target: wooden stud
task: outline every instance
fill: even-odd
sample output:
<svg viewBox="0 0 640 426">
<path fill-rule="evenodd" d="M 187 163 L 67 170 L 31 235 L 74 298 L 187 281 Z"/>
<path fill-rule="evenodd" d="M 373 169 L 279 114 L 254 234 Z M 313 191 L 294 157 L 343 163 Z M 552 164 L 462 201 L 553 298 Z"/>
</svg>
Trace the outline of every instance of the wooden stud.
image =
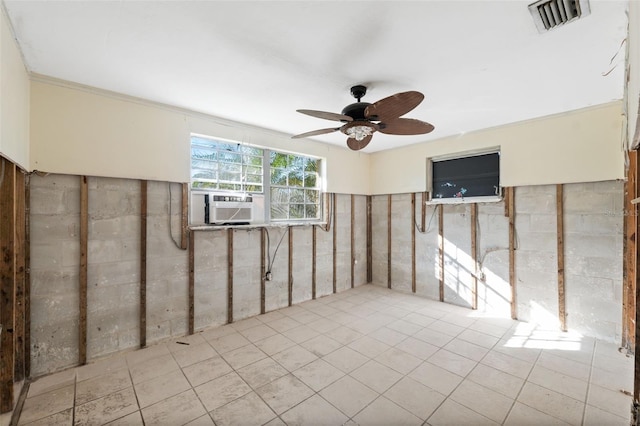
<svg viewBox="0 0 640 426">
<path fill-rule="evenodd" d="M 367 271 L 367 283 L 372 283 L 373 279 L 373 275 L 372 246 L 372 196 L 368 195 L 366 197 L 366 253 L 367 259 L 366 263 Z"/>
<path fill-rule="evenodd" d="M 290 225 L 288 228 L 288 306 L 292 306 L 293 302 L 293 230 Z"/>
<path fill-rule="evenodd" d="M 79 365 L 85 365 L 87 361 L 87 297 L 88 275 L 88 181 L 87 176 L 80 176 L 80 266 L 79 289 Z"/>
<path fill-rule="evenodd" d="M 416 213 L 415 209 L 416 195 L 415 193 L 411 193 L 411 231 L 411 237 L 412 259 L 411 261 L 412 265 L 411 276 L 411 280 L 412 292 L 416 294 L 416 232 Z"/>
<path fill-rule="evenodd" d="M 25 175 L 21 170 L 16 170 L 15 177 L 15 233 L 14 244 L 15 262 L 14 266 L 15 280 L 15 311 L 14 315 L 15 319 L 14 330 L 15 330 L 14 381 L 22 381 L 25 377 L 25 351 L 26 341 L 25 337 L 26 333 L 25 326 L 25 288 L 26 284 L 25 279 L 26 272 L 25 253 L 25 235 L 26 231 L 25 214 Z"/>
<path fill-rule="evenodd" d="M 140 348 L 146 347 L 147 312 L 146 294 L 147 288 L 147 226 L 148 204 L 148 182 L 145 180 L 141 180 L 140 183 L 141 198 L 140 231 L 140 321 L 139 319 Z"/>
<path fill-rule="evenodd" d="M 261 243 L 261 257 L 260 261 L 261 281 L 261 294 L 260 311 L 263 315 L 266 311 L 266 256 L 266 228 L 260 228 Z"/>
<path fill-rule="evenodd" d="M 316 299 L 317 275 L 317 267 L 316 263 L 317 251 L 317 226 L 313 225 L 312 228 L 312 300 Z"/>
<path fill-rule="evenodd" d="M 355 196 L 351 193 L 351 205 L 350 210 L 351 216 L 350 229 L 351 261 L 351 288 L 354 288 L 355 272 L 355 263 L 356 259 L 355 248 Z"/>
<path fill-rule="evenodd" d="M 229 324 L 233 323 L 233 256 L 233 239 L 234 231 L 231 227 L 227 231 L 227 236 L 228 274 L 227 299 L 227 321 Z"/>
<path fill-rule="evenodd" d="M 332 194 L 333 216 L 333 246 L 332 251 L 333 255 L 332 260 L 333 258 L 333 275 L 332 277 L 333 291 L 334 295 L 337 291 L 337 217 L 336 198 L 336 194 L 334 193 Z"/>
<path fill-rule="evenodd" d="M 25 268 L 25 378 L 29 378 L 31 375 L 30 363 L 31 357 L 31 341 L 30 337 L 31 325 L 31 289 L 30 284 L 31 280 L 30 273 L 31 256 L 30 245 L 30 176 L 26 175 L 25 194 L 25 242 L 24 253 L 26 270 Z"/>
<path fill-rule="evenodd" d="M 476 310 L 478 307 L 478 281 L 477 276 L 478 272 L 477 251 L 477 226 L 478 208 L 477 204 L 474 203 L 470 205 L 471 211 L 471 255 L 473 264 L 473 268 L 471 281 L 472 287 L 472 309 Z"/>
<path fill-rule="evenodd" d="M 387 212 L 387 246 L 388 248 L 387 253 L 387 284 L 389 289 L 393 288 L 392 287 L 392 238 L 392 196 L 390 193 L 388 196 L 387 203 L 388 207 Z"/>
<path fill-rule="evenodd" d="M 438 204 L 438 221 L 439 227 L 438 229 L 439 233 L 438 242 L 439 264 L 439 300 L 444 303 L 444 289 L 445 273 L 444 268 L 445 264 L 444 245 L 444 239 L 443 235 L 444 229 L 443 204 Z"/>
<path fill-rule="evenodd" d="M 421 217 L 420 232 L 425 234 L 426 230 L 426 210 L 427 192 L 422 192 L 421 205 Z"/>
<path fill-rule="evenodd" d="M 2 157 L 2 183 L 0 187 L 0 247 L 2 254 L 0 261 L 0 323 L 3 327 L 0 336 L 0 413 L 5 413 L 13 410 L 14 392 L 14 358 L 15 354 L 14 347 L 15 342 L 14 335 L 14 302 L 15 298 L 14 277 L 14 262 L 15 198 L 15 165 Z"/>
<path fill-rule="evenodd" d="M 195 232 L 188 232 L 188 256 L 189 278 L 188 290 L 189 306 L 188 322 L 189 334 L 190 335 L 194 334 L 195 324 Z"/>
<path fill-rule="evenodd" d="M 509 281 L 511 289 L 511 316 L 515 321 L 517 318 L 517 300 L 516 285 L 515 262 L 515 194 L 513 186 L 512 187 L 507 188 L 507 204 L 509 224 Z"/>
<path fill-rule="evenodd" d="M 564 246 L 563 195 L 563 184 L 556 184 L 556 202 L 557 224 L 557 263 L 558 285 L 558 295 L 559 317 L 561 329 L 563 331 L 567 331 L 566 314 L 565 278 L 564 271 Z"/>
<path fill-rule="evenodd" d="M 638 217 L 636 206 L 630 202 L 639 196 L 638 185 L 638 160 L 637 151 L 633 150 L 628 152 L 629 166 L 627 173 L 627 180 L 625 183 L 625 201 L 624 230 L 623 251 L 624 255 L 623 262 L 623 293 L 622 346 L 632 351 L 635 341 L 635 290 L 637 278 L 637 243 Z"/>
<path fill-rule="evenodd" d="M 189 232 L 188 229 L 188 205 L 189 183 L 182 183 L 181 212 L 181 249 L 185 250 L 187 249 Z"/>
</svg>

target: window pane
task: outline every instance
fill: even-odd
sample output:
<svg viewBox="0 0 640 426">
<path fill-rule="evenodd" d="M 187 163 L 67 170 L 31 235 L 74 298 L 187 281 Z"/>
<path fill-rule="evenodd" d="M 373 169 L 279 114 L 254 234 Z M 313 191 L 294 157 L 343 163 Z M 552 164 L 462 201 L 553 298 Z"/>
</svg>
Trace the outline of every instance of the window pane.
<svg viewBox="0 0 640 426">
<path fill-rule="evenodd" d="M 305 190 L 305 202 L 308 203 L 315 204 L 319 204 L 319 191 L 311 190 Z"/>
<path fill-rule="evenodd" d="M 271 203 L 289 203 L 289 189 L 287 188 L 282 188 L 272 187 L 271 190 Z"/>
<path fill-rule="evenodd" d="M 290 216 L 290 219 L 303 219 L 305 218 L 304 213 L 305 215 L 305 205 L 303 204 L 292 204 L 291 203 L 289 212 Z"/>
<path fill-rule="evenodd" d="M 299 189 L 291 189 L 290 198 L 290 202 L 295 203 L 304 203 L 304 191 Z"/>
<path fill-rule="evenodd" d="M 317 179 L 316 178 L 316 174 L 314 173 L 305 173 L 304 180 L 304 186 L 307 188 L 315 188 Z"/>
<path fill-rule="evenodd" d="M 270 155 L 270 163 L 271 167 L 284 168 L 288 167 L 287 166 L 287 155 L 285 154 L 274 152 L 272 151 Z"/>
<path fill-rule="evenodd" d="M 273 219 L 288 219 L 288 204 L 273 204 L 272 202 L 270 211 L 272 220 Z"/>
<path fill-rule="evenodd" d="M 308 205 L 305 205 L 306 218 L 313 219 L 317 219 L 318 217 L 318 212 L 319 210 L 317 205 L 310 204 L 306 204 Z"/>
<path fill-rule="evenodd" d="M 307 172 L 313 172 L 317 173 L 318 172 L 318 168 L 319 160 L 312 159 L 308 159 L 305 165 L 305 169 L 303 169 Z"/>
<path fill-rule="evenodd" d="M 246 175 L 246 177 L 245 182 L 250 183 L 262 183 L 262 175 Z"/>
<path fill-rule="evenodd" d="M 303 185 L 303 175 L 302 171 L 298 170 L 291 170 L 289 173 L 289 186 L 296 187 L 302 187 Z"/>
<path fill-rule="evenodd" d="M 199 169 L 197 170 L 192 170 L 192 179 L 200 180 L 205 179 L 213 180 L 217 179 L 217 173 L 216 171 L 204 170 Z"/>
<path fill-rule="evenodd" d="M 283 185 L 283 186 L 287 184 L 287 174 L 285 169 L 273 168 L 271 170 L 271 183 L 275 185 Z"/>
</svg>

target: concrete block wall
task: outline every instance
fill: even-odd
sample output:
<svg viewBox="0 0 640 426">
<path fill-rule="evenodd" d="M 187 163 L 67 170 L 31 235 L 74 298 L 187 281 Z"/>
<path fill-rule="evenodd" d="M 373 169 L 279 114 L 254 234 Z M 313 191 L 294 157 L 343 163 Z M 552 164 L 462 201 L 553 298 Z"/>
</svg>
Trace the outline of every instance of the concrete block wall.
<svg viewBox="0 0 640 426">
<path fill-rule="evenodd" d="M 31 370 L 34 377 L 78 365 L 79 276 L 80 254 L 80 176 L 34 175 L 31 179 L 31 343 L 32 349 Z M 137 348 L 140 343 L 139 327 L 140 237 L 140 182 L 136 180 L 88 177 L 89 203 L 87 333 L 87 356 L 89 361 L 117 352 Z M 148 181 L 147 241 L 147 344 L 188 334 L 188 251 L 180 249 L 181 185 Z M 193 231 L 195 276 L 194 289 L 194 328 L 198 330 L 227 323 L 228 230 Z M 233 233 L 233 321 L 260 314 L 261 255 L 261 231 L 257 229 L 235 229 Z M 287 227 L 268 227 L 273 280 L 266 283 L 266 311 L 288 306 L 288 240 Z M 293 303 L 311 299 L 312 228 L 307 226 L 293 227 Z M 338 292 L 351 286 L 351 195 L 336 194 L 338 232 L 336 272 Z M 317 297 L 333 293 L 333 229 L 326 233 L 317 228 Z M 355 196 L 356 258 L 361 260 L 355 269 L 355 286 L 366 283 L 366 196 Z M 276 255 L 274 250 L 282 239 Z"/>
<path fill-rule="evenodd" d="M 466 204 L 443 206 L 443 229 L 444 251 L 444 301 L 450 303 L 470 308 L 472 304 L 472 275 L 475 271 L 471 255 L 471 223 L 470 206 Z"/>
</svg>

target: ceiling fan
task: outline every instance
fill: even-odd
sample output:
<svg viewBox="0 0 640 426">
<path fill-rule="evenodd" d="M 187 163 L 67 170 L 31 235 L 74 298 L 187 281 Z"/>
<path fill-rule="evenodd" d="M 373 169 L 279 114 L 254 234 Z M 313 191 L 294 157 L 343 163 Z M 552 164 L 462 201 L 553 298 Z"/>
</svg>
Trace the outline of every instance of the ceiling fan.
<svg viewBox="0 0 640 426">
<path fill-rule="evenodd" d="M 367 88 L 362 85 L 351 86 L 351 94 L 358 101 L 346 106 L 340 114 L 336 113 L 303 109 L 296 111 L 314 117 L 346 123 L 339 127 L 321 129 L 292 136 L 292 138 L 302 138 L 334 132 L 338 130 L 347 135 L 347 146 L 353 150 L 360 150 L 367 146 L 372 139 L 373 133 L 378 132 L 395 135 L 410 135 L 425 134 L 434 130 L 434 126 L 426 122 L 414 119 L 400 117 L 412 110 L 420 104 L 425 97 L 422 93 L 415 91 L 410 91 L 398 93 L 380 100 L 374 103 L 361 102 L 361 98 L 366 94 Z"/>
</svg>

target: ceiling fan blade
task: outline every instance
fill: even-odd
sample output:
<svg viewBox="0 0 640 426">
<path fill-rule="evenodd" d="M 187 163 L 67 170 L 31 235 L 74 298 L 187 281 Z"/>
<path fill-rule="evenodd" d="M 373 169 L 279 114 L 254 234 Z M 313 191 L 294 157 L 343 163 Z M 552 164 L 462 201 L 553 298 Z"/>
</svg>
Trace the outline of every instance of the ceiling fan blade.
<svg viewBox="0 0 640 426">
<path fill-rule="evenodd" d="M 379 131 L 386 134 L 401 135 L 415 135 L 428 133 L 434 130 L 434 126 L 429 123 L 415 119 L 401 118 L 396 118 L 396 119 L 387 121 L 383 123 L 380 123 L 380 127 Z"/>
<path fill-rule="evenodd" d="M 398 118 L 403 115 L 412 110 L 420 104 L 425 97 L 422 93 L 415 91 L 408 91 L 399 93 L 380 100 L 368 106 L 365 110 L 365 117 L 372 120 L 387 121 Z"/>
<path fill-rule="evenodd" d="M 368 135 L 370 136 L 366 136 L 363 140 L 359 141 L 354 138 L 348 138 L 347 141 L 347 145 L 350 149 L 355 151 L 360 150 L 366 147 L 372 139 L 373 135 Z"/>
<path fill-rule="evenodd" d="M 353 121 L 353 118 L 349 116 L 341 114 L 329 112 L 320 111 L 303 109 L 298 109 L 297 112 L 298 112 L 315 117 L 330 120 L 337 121 L 341 121 L 348 122 Z"/>
<path fill-rule="evenodd" d="M 292 136 L 292 139 L 304 138 L 307 137 L 324 134 L 329 133 L 336 131 L 340 129 L 340 127 L 336 128 L 331 128 L 321 129 L 304 133 Z"/>
</svg>

